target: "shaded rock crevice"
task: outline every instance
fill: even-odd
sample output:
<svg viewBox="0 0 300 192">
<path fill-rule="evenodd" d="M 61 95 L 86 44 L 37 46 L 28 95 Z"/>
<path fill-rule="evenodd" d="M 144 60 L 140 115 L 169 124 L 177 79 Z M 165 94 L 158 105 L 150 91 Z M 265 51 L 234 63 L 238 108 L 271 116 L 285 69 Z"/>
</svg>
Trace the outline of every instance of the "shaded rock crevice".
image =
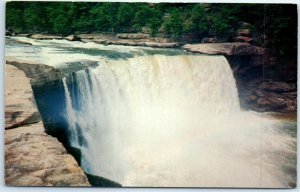
<svg viewBox="0 0 300 192">
<path fill-rule="evenodd" d="M 293 60 L 287 59 L 273 58 L 276 56 L 269 54 L 264 55 L 242 56 L 226 56 L 226 57 L 230 64 L 236 80 L 240 101 L 243 108 L 249 109 L 260 112 L 270 112 L 291 113 L 295 113 L 297 110 L 297 66 Z"/>
<path fill-rule="evenodd" d="M 6 119 L 5 144 L 5 181 L 6 185 L 15 186 L 87 186 L 110 187 L 123 187 L 119 184 L 102 177 L 89 174 L 84 172 L 80 166 L 81 162 L 81 150 L 71 146 L 68 136 L 68 132 L 65 127 L 61 128 L 57 124 L 49 125 L 42 122 L 40 113 L 37 108 L 33 90 L 39 89 L 47 93 L 46 87 L 54 87 L 61 82 L 61 78 L 66 74 L 50 66 L 40 64 L 28 63 L 23 63 L 19 61 L 7 61 L 6 70 L 6 110 L 5 115 Z M 14 84 L 21 85 L 15 88 Z M 80 69 L 88 66 L 84 65 Z"/>
<path fill-rule="evenodd" d="M 36 107 L 31 86 L 30 81 L 26 76 L 24 72 L 13 66 L 6 64 L 5 117 L 5 137 L 5 184 L 9 186 L 90 186 L 87 178 L 83 171 L 78 165 L 74 158 L 70 155 L 59 141 L 46 133 L 43 123 L 40 118 L 40 115 Z"/>
</svg>

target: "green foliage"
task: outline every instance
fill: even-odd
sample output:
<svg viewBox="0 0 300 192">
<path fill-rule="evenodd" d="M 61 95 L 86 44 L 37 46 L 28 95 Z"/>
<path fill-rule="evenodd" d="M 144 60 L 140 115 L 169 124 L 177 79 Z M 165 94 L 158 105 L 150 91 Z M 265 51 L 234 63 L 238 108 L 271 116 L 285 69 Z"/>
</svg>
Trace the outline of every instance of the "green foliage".
<svg viewBox="0 0 300 192">
<path fill-rule="evenodd" d="M 178 9 L 173 9 L 169 16 L 167 16 L 163 24 L 163 26 L 166 32 L 169 33 L 173 34 L 178 37 L 182 34 L 183 30 L 183 27 L 181 19 L 181 15 Z"/>
<path fill-rule="evenodd" d="M 27 30 L 28 29 L 35 31 L 39 31 L 42 30 L 47 27 L 46 20 L 44 17 L 44 12 L 45 10 L 36 3 L 32 3 L 27 7 L 24 8 L 24 15 L 23 20 Z"/>
<path fill-rule="evenodd" d="M 113 24 L 113 28 L 117 31 L 122 31 L 122 32 L 126 31 L 126 28 L 129 31 L 131 31 L 131 27 L 133 23 L 134 14 L 134 10 L 132 5 L 131 4 L 123 3 L 119 6 L 117 13 L 117 16 L 115 22 L 111 23 Z"/>
<path fill-rule="evenodd" d="M 95 6 L 93 6 L 89 12 L 91 18 L 89 19 L 91 22 L 92 28 L 96 31 L 112 31 L 112 28 L 114 20 L 116 19 L 115 16 L 117 12 L 117 4 L 111 3 L 100 3 Z"/>
<path fill-rule="evenodd" d="M 277 4 L 275 5 L 269 5 L 265 6 L 266 16 L 266 21 L 263 26 L 265 30 L 266 35 L 269 40 L 269 46 L 276 48 L 278 53 L 282 55 L 296 55 L 297 53 L 297 8 L 293 5 L 284 5 Z M 283 5 L 286 8 L 284 10 L 282 7 Z"/>
<path fill-rule="evenodd" d="M 49 20 L 49 24 L 52 25 L 52 31 L 56 33 L 67 34 L 71 32 L 72 31 L 72 27 L 70 24 L 70 4 L 64 3 L 58 3 L 56 4 L 51 4 L 51 5 L 47 7 L 47 13 Z"/>
<path fill-rule="evenodd" d="M 136 3 L 88 2 L 90 3 L 80 2 L 75 3 L 69 2 L 7 2 L 6 27 L 13 30 L 18 33 L 27 32 L 47 32 L 67 35 L 76 32 L 141 32 L 145 27 L 154 37 L 158 32 L 163 33 L 180 38 L 184 35 L 194 34 L 199 38 L 199 42 L 203 37 L 213 37 L 229 39 L 234 36 L 239 27 L 240 21 L 250 23 L 257 34 L 264 34 L 268 40 L 268 46 L 276 50 L 282 54 L 296 54 L 297 36 L 297 8 L 295 5 L 265 4 L 208 4 L 186 3 Z M 257 40 L 263 43 L 263 40 Z"/>
<path fill-rule="evenodd" d="M 15 32 L 19 33 L 23 31 L 24 30 L 23 9 L 23 4 L 22 2 L 16 3 L 18 2 L 12 2 L 8 4 L 6 11 L 6 28 L 10 28 L 14 30 Z"/>
<path fill-rule="evenodd" d="M 162 20 L 162 14 L 160 10 L 154 7 L 151 7 L 147 4 L 141 4 L 141 5 L 135 14 L 134 21 L 134 27 L 137 31 L 141 31 L 143 27 L 146 27 L 150 28 L 150 31 L 152 35 L 155 35 L 158 31 L 159 27 L 161 26 Z"/>
<path fill-rule="evenodd" d="M 183 27 L 183 31 L 187 33 L 190 32 L 194 32 L 203 33 L 207 32 L 208 28 L 209 28 L 208 23 L 208 15 L 205 10 L 206 5 L 204 4 L 197 4 L 187 8 L 191 10 L 192 11 L 185 11 L 188 13 L 188 17 L 184 20 Z"/>
</svg>

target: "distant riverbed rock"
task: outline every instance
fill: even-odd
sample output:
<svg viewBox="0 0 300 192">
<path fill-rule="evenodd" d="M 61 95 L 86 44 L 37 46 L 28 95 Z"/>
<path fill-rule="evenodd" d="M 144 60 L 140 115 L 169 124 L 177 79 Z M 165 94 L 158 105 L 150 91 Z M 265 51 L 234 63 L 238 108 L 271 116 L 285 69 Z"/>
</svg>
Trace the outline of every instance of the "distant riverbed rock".
<svg viewBox="0 0 300 192">
<path fill-rule="evenodd" d="M 150 38 L 149 34 L 132 33 L 120 34 L 115 35 L 105 34 L 81 34 L 77 36 L 84 42 L 92 42 L 105 45 L 115 45 L 134 46 L 142 46 L 160 48 L 175 48 L 179 47 L 179 43 L 177 42 L 172 41 L 172 39 L 168 38 Z"/>
<path fill-rule="evenodd" d="M 61 36 L 55 35 L 41 34 L 34 34 L 30 36 L 32 39 L 44 40 L 59 39 L 63 39 L 63 37 Z"/>
<path fill-rule="evenodd" d="M 70 35 L 66 37 L 63 38 L 69 41 L 80 41 L 80 38 L 78 36 L 74 35 Z"/>
<path fill-rule="evenodd" d="M 116 37 L 123 39 L 149 39 L 150 37 L 150 35 L 149 34 L 139 33 L 119 33 L 121 34 L 117 34 Z"/>
<path fill-rule="evenodd" d="M 200 44 L 187 44 L 183 46 L 183 49 L 189 52 L 198 53 L 200 53 L 212 55 L 230 55 L 228 56 L 235 55 L 262 55 L 265 53 L 265 49 L 260 47 L 249 45 L 251 44 L 245 43 L 204 43 Z"/>
<path fill-rule="evenodd" d="M 45 133 L 45 129 L 40 117 L 40 115 L 36 107 L 29 79 L 25 75 L 23 71 L 12 65 L 6 64 L 5 99 L 5 147 L 5 184 L 11 186 L 90 186 L 87 178 L 83 171 L 72 156 L 68 154 L 62 144 L 55 138 Z"/>
</svg>

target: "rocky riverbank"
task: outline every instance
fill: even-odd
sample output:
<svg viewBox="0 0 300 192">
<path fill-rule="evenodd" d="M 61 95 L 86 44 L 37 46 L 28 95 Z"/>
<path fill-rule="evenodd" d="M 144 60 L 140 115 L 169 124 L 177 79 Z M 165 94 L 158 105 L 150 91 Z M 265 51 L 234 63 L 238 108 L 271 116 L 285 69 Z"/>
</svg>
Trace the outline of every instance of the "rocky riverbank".
<svg viewBox="0 0 300 192">
<path fill-rule="evenodd" d="M 45 133 L 45 129 L 41 120 L 40 115 L 36 107 L 30 82 L 23 71 L 9 64 L 6 64 L 5 99 L 5 184 L 11 186 L 90 186 L 86 176 L 73 157 L 69 155 L 61 143 L 55 138 Z"/>
</svg>

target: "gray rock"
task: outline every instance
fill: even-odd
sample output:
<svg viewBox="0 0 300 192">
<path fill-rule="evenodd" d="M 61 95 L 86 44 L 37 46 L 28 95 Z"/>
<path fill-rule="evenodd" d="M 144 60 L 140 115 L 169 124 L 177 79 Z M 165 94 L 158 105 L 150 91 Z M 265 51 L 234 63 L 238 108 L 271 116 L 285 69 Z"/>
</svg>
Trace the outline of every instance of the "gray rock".
<svg viewBox="0 0 300 192">
<path fill-rule="evenodd" d="M 261 55 L 265 54 L 265 49 L 261 47 L 253 46 L 247 43 L 205 43 L 203 44 L 187 44 L 183 46 L 183 49 L 189 52 L 198 53 L 200 53 L 212 55 L 230 55 L 228 56 L 235 55 Z"/>
<path fill-rule="evenodd" d="M 10 65 L 12 65 L 21 70 L 26 74 L 26 76 L 30 78 L 30 81 L 31 85 L 38 86 L 44 84 L 45 82 L 52 81 L 59 79 L 60 79 L 65 76 L 64 75 L 60 70 L 56 69 L 55 68 L 44 64 L 32 63 L 25 62 L 19 61 L 14 61 L 13 59 L 11 60 L 7 60 L 6 63 Z"/>
<path fill-rule="evenodd" d="M 74 35 L 70 35 L 66 37 L 63 38 L 69 41 L 80 41 L 80 38 L 78 36 Z"/>
</svg>

